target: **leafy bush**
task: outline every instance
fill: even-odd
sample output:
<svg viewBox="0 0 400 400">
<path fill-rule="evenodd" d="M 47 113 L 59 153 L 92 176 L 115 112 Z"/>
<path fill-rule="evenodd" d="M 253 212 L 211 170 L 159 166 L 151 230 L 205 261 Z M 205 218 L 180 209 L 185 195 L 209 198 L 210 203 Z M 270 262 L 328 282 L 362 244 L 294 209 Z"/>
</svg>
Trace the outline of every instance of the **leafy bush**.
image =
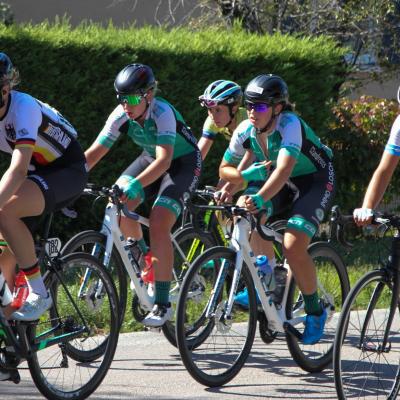
<svg viewBox="0 0 400 400">
<path fill-rule="evenodd" d="M 199 106 L 198 97 L 209 83 L 217 79 L 231 79 L 244 86 L 256 75 L 271 72 L 281 75 L 289 85 L 291 99 L 307 122 L 322 136 L 326 135 L 332 101 L 337 95 L 338 88 L 345 78 L 346 71 L 341 60 L 346 51 L 327 38 L 301 39 L 283 35 L 263 36 L 253 35 L 237 30 L 209 29 L 195 32 L 182 28 L 168 31 L 151 27 L 118 29 L 110 25 L 106 28 L 88 24 L 72 29 L 65 21 L 53 25 L 47 24 L 4 27 L 0 25 L 0 39 L 3 51 L 7 52 L 20 71 L 22 80 L 20 90 L 25 91 L 57 108 L 78 130 L 81 143 L 84 149 L 94 140 L 109 114 L 117 104 L 113 87 L 115 76 L 122 67 L 131 62 L 140 62 L 151 65 L 159 82 L 160 95 L 168 100 L 179 110 L 198 138 L 207 112 Z M 111 184 L 140 151 L 128 138 L 121 138 L 120 142 L 92 172 L 89 180 Z M 219 139 L 213 149 L 213 154 L 206 160 L 202 183 L 215 183 L 218 166 L 227 143 Z M 89 228 L 94 224 L 85 204 L 75 229 Z M 65 226 L 65 231 L 69 234 L 71 229 Z"/>
<path fill-rule="evenodd" d="M 388 139 L 392 125 L 398 113 L 398 102 L 369 96 L 362 96 L 359 100 L 353 101 L 346 99 L 342 99 L 333 108 L 333 113 L 335 118 L 331 124 L 331 133 L 326 137 L 327 144 L 334 150 L 334 159 L 337 175 L 338 190 L 335 202 L 341 205 L 343 209 L 350 210 L 361 204 L 367 186 L 375 169 L 379 162 L 385 145 Z M 385 198 L 386 202 L 391 200 L 400 183 L 399 176 L 395 175 Z"/>
</svg>

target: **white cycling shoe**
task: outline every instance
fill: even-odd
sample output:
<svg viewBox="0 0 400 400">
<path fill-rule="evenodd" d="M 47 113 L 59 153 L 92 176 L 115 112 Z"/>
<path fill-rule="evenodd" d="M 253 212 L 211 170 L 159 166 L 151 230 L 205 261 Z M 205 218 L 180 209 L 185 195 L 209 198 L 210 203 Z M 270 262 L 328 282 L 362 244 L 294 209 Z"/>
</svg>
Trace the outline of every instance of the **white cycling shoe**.
<svg viewBox="0 0 400 400">
<path fill-rule="evenodd" d="M 145 326 L 152 327 L 161 327 L 166 322 L 172 319 L 173 315 L 173 310 L 170 303 L 167 305 L 163 305 L 155 304 L 151 312 L 144 318 L 142 322 Z"/>
<path fill-rule="evenodd" d="M 31 321 L 38 320 L 42 314 L 44 314 L 52 305 L 52 298 L 50 294 L 46 297 L 39 295 L 35 293 L 31 292 L 29 294 L 21 308 L 20 308 L 12 314 L 10 318 L 14 320 L 25 321 Z"/>
</svg>

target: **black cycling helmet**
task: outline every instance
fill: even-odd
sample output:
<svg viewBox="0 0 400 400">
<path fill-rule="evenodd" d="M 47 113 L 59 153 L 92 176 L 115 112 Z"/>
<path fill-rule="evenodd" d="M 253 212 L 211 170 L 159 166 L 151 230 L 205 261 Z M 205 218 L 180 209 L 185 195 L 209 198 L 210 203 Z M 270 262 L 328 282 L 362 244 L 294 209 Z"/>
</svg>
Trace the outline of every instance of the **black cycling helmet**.
<svg viewBox="0 0 400 400">
<path fill-rule="evenodd" d="M 118 74 L 115 80 L 114 85 L 117 94 L 125 95 L 134 94 L 143 95 L 150 89 L 154 88 L 156 83 L 154 75 L 152 70 L 149 66 L 141 64 L 135 63 L 134 64 L 130 64 L 123 68 Z"/>
<path fill-rule="evenodd" d="M 280 77 L 276 75 L 270 74 L 263 74 L 256 77 L 249 82 L 244 92 L 245 101 L 254 103 L 259 102 L 268 103 L 266 104 L 273 105 L 282 103 L 287 104 L 289 96 L 288 89 L 286 82 Z"/>
<path fill-rule="evenodd" d="M 13 69 L 13 65 L 10 58 L 4 53 L 0 51 L 0 85 L 2 86 L 11 73 Z"/>
</svg>

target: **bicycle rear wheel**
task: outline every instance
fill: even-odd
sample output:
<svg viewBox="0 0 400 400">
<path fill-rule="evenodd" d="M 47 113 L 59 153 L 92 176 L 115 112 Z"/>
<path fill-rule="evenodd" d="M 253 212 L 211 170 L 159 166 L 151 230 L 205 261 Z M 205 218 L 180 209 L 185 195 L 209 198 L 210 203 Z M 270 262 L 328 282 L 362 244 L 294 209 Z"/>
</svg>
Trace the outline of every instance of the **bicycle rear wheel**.
<svg viewBox="0 0 400 400">
<path fill-rule="evenodd" d="M 287 333 L 286 336 L 287 344 L 292 357 L 301 368 L 309 372 L 320 372 L 332 361 L 333 345 L 336 330 L 340 311 L 350 288 L 349 280 L 346 268 L 342 260 L 332 246 L 325 242 L 316 242 L 311 244 L 308 251 L 316 267 L 318 286 L 318 294 L 322 302 L 328 308 L 328 317 L 325 325 L 324 334 L 320 341 L 313 345 L 304 345 L 294 335 Z M 286 309 L 287 318 L 301 317 L 305 317 L 303 296 L 297 287 L 293 278 L 289 287 Z"/>
<path fill-rule="evenodd" d="M 27 359 L 32 378 L 38 388 L 45 397 L 57 400 L 68 399 L 78 400 L 86 398 L 98 387 L 104 378 L 110 366 L 116 349 L 118 338 L 117 297 L 115 287 L 108 272 L 93 256 L 83 253 L 72 253 L 59 260 L 60 264 L 52 268 L 46 278 L 46 282 L 53 298 L 53 306 L 50 311 L 42 316 L 39 323 L 31 325 L 29 335 L 32 343 L 36 346 L 36 351 Z M 89 287 L 90 292 L 83 296 L 78 295 L 80 280 L 89 269 L 93 280 Z M 82 361 L 82 357 L 75 358 L 76 353 L 81 351 L 84 356 L 90 354 L 93 347 L 96 353 L 99 347 L 102 347 L 102 353 L 96 357 L 94 362 L 89 356 L 87 361 Z M 103 289 L 97 294 L 96 289 L 100 283 Z"/>
<path fill-rule="evenodd" d="M 386 399 L 396 399 L 400 388 L 400 343 L 399 336 L 400 326 L 399 301 L 396 302 L 394 318 L 390 328 L 387 345 L 383 348 L 383 338 L 388 322 L 390 306 L 393 296 L 391 283 L 387 273 L 382 270 L 376 270 L 368 273 L 358 281 L 351 291 L 345 303 L 339 320 L 337 334 L 335 339 L 333 364 L 336 389 L 339 399 L 363 398 Z"/>
<path fill-rule="evenodd" d="M 174 245 L 174 276 L 171 283 L 170 298 L 171 305 L 175 310 L 178 299 L 181 286 L 185 275 L 196 258 L 206 250 L 215 246 L 212 236 L 198 230 L 191 226 L 188 226 L 175 232 L 173 238 L 176 245 Z M 162 327 L 163 333 L 167 339 L 173 346 L 177 347 L 175 332 L 175 315 L 172 320 L 166 322 Z"/>
<path fill-rule="evenodd" d="M 250 353 L 255 334 L 257 319 L 257 309 L 255 289 L 247 266 L 243 264 L 240 278 L 241 290 L 248 289 L 249 308 L 243 309 L 233 306 L 231 315 L 226 315 L 226 308 L 231 288 L 236 256 L 234 250 L 223 247 L 215 247 L 208 250 L 196 259 L 186 275 L 181 290 L 177 307 L 176 322 L 176 331 L 178 346 L 184 365 L 193 378 L 204 385 L 211 387 L 221 386 L 235 377 L 242 367 Z M 215 270 L 220 274 L 215 281 Z M 211 303 L 212 295 L 216 300 Z M 213 269 L 208 268 L 213 263 Z M 209 316 L 206 315 L 209 307 Z"/>
</svg>

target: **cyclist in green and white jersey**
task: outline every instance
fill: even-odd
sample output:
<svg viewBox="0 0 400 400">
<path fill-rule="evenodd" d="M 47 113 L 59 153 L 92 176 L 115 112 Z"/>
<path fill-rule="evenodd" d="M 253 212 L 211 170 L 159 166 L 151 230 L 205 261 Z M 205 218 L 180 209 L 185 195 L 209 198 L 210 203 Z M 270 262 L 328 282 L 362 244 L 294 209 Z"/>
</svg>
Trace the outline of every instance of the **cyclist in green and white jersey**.
<svg viewBox="0 0 400 400">
<path fill-rule="evenodd" d="M 172 315 L 172 309 L 169 300 L 169 294 L 173 263 L 173 249 L 170 237 L 171 230 L 182 209 L 182 198 L 184 193 L 194 191 L 197 186 L 201 172 L 202 162 L 196 139 L 178 111 L 164 99 L 155 96 L 157 85 L 152 69 L 148 65 L 138 64 L 130 64 L 120 71 L 115 80 L 114 86 L 120 103 L 110 115 L 104 127 L 95 141 L 85 153 L 90 168 L 94 167 L 101 158 L 107 154 L 120 135 L 128 135 L 144 152 L 124 171 L 116 183 L 122 188 L 127 198 L 128 209 L 133 210 L 143 201 L 155 198 L 150 215 L 150 244 L 155 277 L 155 305 L 152 311 L 142 322 L 149 326 L 162 326 Z M 121 218 L 121 229 L 126 237 L 132 237 L 137 240 L 144 253 L 147 251 L 140 225 L 129 218 Z"/>
<path fill-rule="evenodd" d="M 319 302 L 315 267 L 307 251 L 308 246 L 331 203 L 335 187 L 335 176 L 331 150 L 323 144 L 308 125 L 295 113 L 288 99 L 288 88 L 283 79 L 276 75 L 264 74 L 256 77 L 247 85 L 244 95 L 249 119 L 242 122 L 235 132 L 220 167 L 220 175 L 222 179 L 237 184 L 247 181 L 248 187 L 245 195 L 239 201 L 254 213 L 266 209 L 268 216 L 279 212 L 282 206 L 292 201 L 290 215 L 284 237 L 283 245 L 284 253 L 294 274 L 298 285 L 303 294 L 307 316 L 303 342 L 307 344 L 316 343 L 322 336 L 327 314 Z M 253 156 L 253 164 L 240 172 L 236 167 L 247 151 Z M 294 191 L 296 197 L 292 200 Z M 255 253 L 260 253 L 254 248 Z"/>
</svg>

